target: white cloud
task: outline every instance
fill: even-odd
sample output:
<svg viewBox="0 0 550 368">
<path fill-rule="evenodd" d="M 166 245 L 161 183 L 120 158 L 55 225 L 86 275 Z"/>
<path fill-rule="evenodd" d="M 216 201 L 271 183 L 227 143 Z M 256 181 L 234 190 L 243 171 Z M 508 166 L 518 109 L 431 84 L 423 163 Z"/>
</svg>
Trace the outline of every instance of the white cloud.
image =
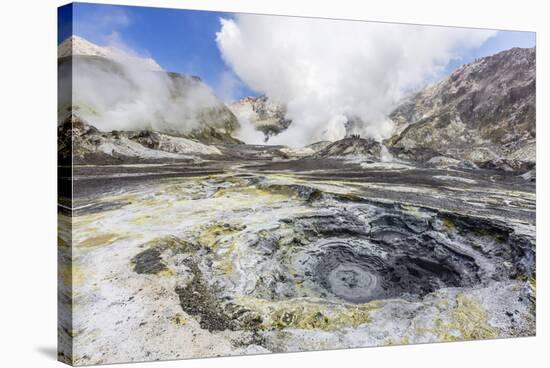
<svg viewBox="0 0 550 368">
<path fill-rule="evenodd" d="M 225 61 L 242 81 L 255 90 L 262 92 L 272 99 L 287 105 L 287 117 L 293 120 L 292 127 L 269 142 L 298 146 L 324 139 L 339 139 L 345 134 L 344 126 L 349 118 L 362 121 L 356 132 L 379 139 L 386 137 L 391 133 L 393 127 L 387 116 L 396 103 L 405 93 L 439 77 L 447 64 L 466 50 L 479 47 L 488 38 L 494 35 L 493 31 L 424 26 L 404 25 L 302 18 L 250 15 L 240 15 L 233 19 L 221 19 L 221 29 L 217 34 L 217 44 Z"/>
</svg>

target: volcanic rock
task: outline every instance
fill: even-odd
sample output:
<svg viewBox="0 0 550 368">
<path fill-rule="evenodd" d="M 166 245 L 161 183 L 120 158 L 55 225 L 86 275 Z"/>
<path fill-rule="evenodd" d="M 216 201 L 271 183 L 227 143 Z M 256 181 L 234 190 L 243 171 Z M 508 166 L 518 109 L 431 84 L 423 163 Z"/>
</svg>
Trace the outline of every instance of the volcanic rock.
<svg viewBox="0 0 550 368">
<path fill-rule="evenodd" d="M 402 152 L 413 149 L 428 149 L 452 158 L 480 163 L 504 159 L 524 162 L 521 164 L 513 164 L 513 169 L 534 164 L 536 128 L 535 119 L 535 97 L 536 71 L 535 48 L 526 49 L 514 48 L 475 61 L 459 68 L 444 80 L 424 89 L 410 98 L 393 111 L 390 117 L 397 125 L 396 133 L 388 141 L 389 146 Z"/>
</svg>

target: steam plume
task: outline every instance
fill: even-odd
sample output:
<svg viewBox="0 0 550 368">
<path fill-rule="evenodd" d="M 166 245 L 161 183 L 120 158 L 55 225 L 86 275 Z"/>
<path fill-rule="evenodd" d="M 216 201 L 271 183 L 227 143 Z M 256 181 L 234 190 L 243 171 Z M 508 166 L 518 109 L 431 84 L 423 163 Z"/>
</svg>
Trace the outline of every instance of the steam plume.
<svg viewBox="0 0 550 368">
<path fill-rule="evenodd" d="M 119 42 L 106 47 L 97 46 L 81 38 L 73 37 L 68 49 L 74 57 L 72 61 L 72 104 L 77 114 L 102 131 L 149 129 L 164 132 L 187 133 L 200 126 L 199 118 L 206 109 L 219 107 L 221 103 L 205 84 L 191 77 L 174 77 L 165 72 L 151 59 L 136 54 L 130 49 Z M 70 95 L 60 98 L 60 113 L 63 114 L 71 104 Z M 61 79 L 68 72 L 61 64 L 60 71 Z M 62 44 L 60 50 L 67 48 Z"/>
<path fill-rule="evenodd" d="M 239 15 L 232 19 L 221 19 L 221 28 L 217 35 L 217 45 L 224 59 L 242 81 L 255 90 L 262 92 L 275 101 L 287 105 L 287 117 L 294 122 L 288 130 L 273 138 L 270 142 L 298 146 L 320 140 L 333 140 L 343 138 L 351 120 L 360 122 L 354 128 L 355 132 L 378 139 L 384 138 L 391 134 L 393 127 L 387 116 L 398 101 L 407 93 L 440 76 L 446 65 L 462 51 L 478 47 L 488 38 L 495 34 L 493 31 L 333 20 L 252 15 Z"/>
</svg>

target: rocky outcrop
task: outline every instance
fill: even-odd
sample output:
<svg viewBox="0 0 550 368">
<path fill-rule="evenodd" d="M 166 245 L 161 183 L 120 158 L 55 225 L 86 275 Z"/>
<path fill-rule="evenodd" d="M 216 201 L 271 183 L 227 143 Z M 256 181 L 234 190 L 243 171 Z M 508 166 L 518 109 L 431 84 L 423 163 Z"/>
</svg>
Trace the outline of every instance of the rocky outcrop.
<svg viewBox="0 0 550 368">
<path fill-rule="evenodd" d="M 535 141 L 536 135 L 535 112 L 536 102 L 535 98 L 536 70 L 535 49 L 514 48 L 488 57 L 482 58 L 459 68 L 446 79 L 424 89 L 400 105 L 390 116 L 397 126 L 396 133 L 386 142 L 397 155 L 414 156 L 414 151 L 432 151 L 434 156 L 444 156 L 490 166 L 499 166 L 505 161 L 505 166 L 525 168 L 535 166 Z"/>
<path fill-rule="evenodd" d="M 381 143 L 371 138 L 361 138 L 358 136 L 352 136 L 332 143 L 317 151 L 316 156 L 321 157 L 363 157 L 375 161 L 380 161 L 382 153 L 383 147 Z"/>
<path fill-rule="evenodd" d="M 186 138 L 172 136 L 150 131 L 122 131 L 102 132 L 79 117 L 74 115 L 67 118 L 58 128 L 58 146 L 59 160 L 61 164 L 116 164 L 165 161 L 196 161 L 200 156 L 221 155 L 220 149 Z"/>
<path fill-rule="evenodd" d="M 286 108 L 282 105 L 274 102 L 266 96 L 261 96 L 259 97 L 246 97 L 236 102 L 229 105 L 229 107 L 235 115 L 242 119 L 246 119 L 258 130 L 264 133 L 266 142 L 273 136 L 278 134 L 287 129 L 290 125 L 292 121 L 286 118 Z"/>
<path fill-rule="evenodd" d="M 306 146 L 306 148 L 309 148 L 316 152 L 317 152 L 327 147 L 333 143 L 334 142 L 328 141 L 319 141 Z"/>
</svg>

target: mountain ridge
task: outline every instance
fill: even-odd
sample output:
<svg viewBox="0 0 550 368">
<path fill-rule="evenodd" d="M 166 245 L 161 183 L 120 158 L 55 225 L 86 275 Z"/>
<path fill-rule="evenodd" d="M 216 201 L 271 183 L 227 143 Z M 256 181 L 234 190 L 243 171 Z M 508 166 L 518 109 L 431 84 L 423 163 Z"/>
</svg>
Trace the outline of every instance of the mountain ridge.
<svg viewBox="0 0 550 368">
<path fill-rule="evenodd" d="M 421 90 L 396 108 L 390 115 L 396 126 L 396 132 L 385 143 L 399 153 L 404 154 L 413 150 L 428 149 L 453 158 L 481 163 L 499 159 L 527 161 L 534 164 L 535 158 L 536 123 L 535 112 L 536 64 L 535 49 L 512 48 L 459 67 L 445 79 Z"/>
<path fill-rule="evenodd" d="M 116 61 L 125 58 L 131 59 L 133 61 L 138 61 L 154 70 L 163 70 L 161 66 L 152 58 L 148 57 L 141 57 L 128 54 L 120 51 L 113 47 L 107 46 L 99 46 L 81 37 L 73 35 L 66 39 L 60 44 L 58 46 L 58 59 L 77 55 L 84 56 L 95 56 L 107 58 Z"/>
</svg>

